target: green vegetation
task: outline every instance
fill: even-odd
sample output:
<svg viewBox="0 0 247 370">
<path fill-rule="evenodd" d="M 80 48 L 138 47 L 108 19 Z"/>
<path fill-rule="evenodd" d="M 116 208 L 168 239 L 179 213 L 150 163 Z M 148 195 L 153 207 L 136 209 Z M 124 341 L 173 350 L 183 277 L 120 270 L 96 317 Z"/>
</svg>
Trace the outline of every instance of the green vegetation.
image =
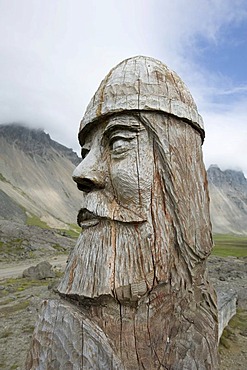
<svg viewBox="0 0 247 370">
<path fill-rule="evenodd" d="M 236 314 L 230 321 L 228 325 L 224 330 L 222 335 L 220 339 L 220 345 L 219 349 L 221 353 L 223 347 L 229 349 L 234 346 L 237 346 L 237 340 L 236 333 L 241 334 L 246 336 L 247 332 L 247 310 L 239 309 L 238 309 Z"/>
<path fill-rule="evenodd" d="M 212 253 L 213 255 L 221 257 L 233 256 L 238 257 L 247 257 L 247 236 L 226 235 L 222 234 L 215 234 L 213 237 L 215 246 L 214 247 Z"/>
<path fill-rule="evenodd" d="M 232 328 L 237 330 L 241 333 L 246 333 L 247 331 L 247 311 L 243 309 L 238 309 L 237 312 L 237 314 L 230 320 L 229 325 Z"/>
<path fill-rule="evenodd" d="M 19 365 L 17 364 L 13 364 L 10 369 L 11 370 L 17 370 L 19 367 Z"/>
<path fill-rule="evenodd" d="M 16 299 L 13 297 L 9 297 L 11 298 L 7 298 L 4 300 L 0 301 L 0 306 L 3 306 L 8 304 L 14 301 Z M 5 290 L 6 294 L 8 294 L 7 290 L 6 292 Z"/>
<path fill-rule="evenodd" d="M 11 292 L 15 292 L 24 290 L 32 286 L 44 286 L 49 284 L 49 279 L 43 280 L 34 280 L 27 278 L 8 278 L 10 279 L 6 279 L 2 285 L 5 287 L 10 288 L 11 288 Z"/>
<path fill-rule="evenodd" d="M 26 224 L 30 226 L 37 226 L 43 229 L 50 229 L 50 227 L 43 221 L 38 217 L 34 215 L 30 215 L 32 216 L 28 216 L 27 219 Z"/>
<path fill-rule="evenodd" d="M 2 175 L 4 174 L 0 173 L 0 181 L 6 182 L 10 182 Z"/>
<path fill-rule="evenodd" d="M 46 247 L 45 243 L 37 249 L 33 246 L 33 242 L 27 239 L 23 238 L 15 238 L 2 241 L 0 239 L 0 262 L 6 262 L 16 260 L 30 259 L 34 258 L 39 253 L 46 253 Z M 75 225 L 69 225 L 70 229 L 69 230 L 63 229 L 53 229 L 55 233 L 68 237 L 73 238 L 78 238 L 80 232 L 80 228 Z M 41 221 L 38 217 L 32 215 L 28 217 L 27 225 L 34 225 L 43 229 L 44 230 L 51 230 L 46 223 Z M 54 250 L 53 254 L 68 253 L 68 249 L 60 244 L 59 240 L 52 245 L 49 239 L 49 235 L 47 235 L 47 246 L 51 246 Z M 1 290 L 0 295 L 1 297 Z"/>
<path fill-rule="evenodd" d="M 16 301 L 16 298 L 21 297 L 21 292 L 32 287 L 37 286 L 48 286 L 54 279 L 50 278 L 45 280 L 34 280 L 26 278 L 9 278 L 2 282 L 1 283 L 4 288 L 5 289 L 1 290 L 8 294 L 11 293 L 12 296 L 8 296 L 2 297 L 0 308 L 0 317 L 4 317 L 9 316 L 19 311 L 26 309 L 30 305 L 30 300 L 26 300 Z"/>
<path fill-rule="evenodd" d="M 69 228 L 68 230 L 66 229 L 59 229 L 58 231 L 61 235 L 73 238 L 78 238 L 79 235 L 81 231 L 81 229 L 78 225 L 74 224 L 69 224 Z"/>
<path fill-rule="evenodd" d="M 0 336 L 1 340 L 2 338 L 6 338 L 12 335 L 14 333 L 9 329 L 5 329 L 1 334 L 0 332 Z"/>
<path fill-rule="evenodd" d="M 30 303 L 27 299 L 16 304 L 14 304 L 10 306 L 4 306 L 0 308 L 0 317 L 6 316 L 10 316 L 15 313 L 22 310 L 26 309 L 29 305 Z"/>
<path fill-rule="evenodd" d="M 31 250 L 27 249 L 28 242 L 26 239 L 16 238 L 4 242 L 0 241 L 0 262 L 3 262 L 12 261 L 16 259 L 30 259 L 34 257 L 34 252 Z M 1 297 L 1 293 L 0 291 L 0 295 Z"/>
<path fill-rule="evenodd" d="M 44 286 L 48 287 L 52 283 L 54 283 L 54 278 L 49 278 L 41 280 L 37 280 L 26 278 L 19 277 L 21 278 L 9 278 L 1 282 L 1 284 L 4 289 L 0 291 L 5 293 L 2 294 L 0 304 L 0 314 L 6 314 L 11 313 L 24 309 L 29 305 L 29 300 L 22 301 L 15 305 L 16 298 L 24 296 L 20 293 L 28 289 L 37 286 L 37 287 Z M 56 273 L 56 279 L 62 275 L 62 272 L 58 271 Z M 12 303 L 11 307 L 8 306 Z M 11 293 L 11 296 L 8 295 Z"/>
<path fill-rule="evenodd" d="M 73 238 L 77 238 L 79 235 L 81 231 L 81 229 L 78 225 L 74 224 L 69 224 L 69 229 L 56 229 L 57 232 L 64 236 L 70 237 Z M 26 224 L 32 226 L 37 226 L 43 229 L 52 229 L 47 224 L 38 217 L 32 214 L 32 215 L 27 217 L 27 219 Z"/>
<path fill-rule="evenodd" d="M 32 334 L 34 330 L 34 325 L 28 325 L 30 326 L 25 326 L 23 329 L 23 333 L 30 334 Z"/>
<path fill-rule="evenodd" d="M 78 237 L 80 234 L 81 233 L 81 229 L 78 225 L 74 224 L 70 224 L 69 227 L 70 225 L 70 230 L 68 230 L 69 234 L 68 234 L 69 236 L 74 238 L 78 238 Z"/>
<path fill-rule="evenodd" d="M 80 233 L 81 232 L 74 231 L 76 230 L 71 230 L 61 229 L 60 231 L 61 235 L 72 238 L 78 238 L 78 237 Z"/>
<path fill-rule="evenodd" d="M 64 274 L 64 272 L 62 271 L 56 270 L 55 273 L 55 277 L 60 279 Z"/>
<path fill-rule="evenodd" d="M 70 228 L 73 229 L 79 233 L 81 232 L 81 227 L 80 227 L 76 224 L 69 224 Z"/>
<path fill-rule="evenodd" d="M 57 243 L 55 244 L 53 244 L 52 247 L 53 248 L 57 251 L 60 252 L 64 253 L 65 251 L 66 253 L 66 248 L 65 248 L 59 244 Z"/>
<path fill-rule="evenodd" d="M 12 257 L 19 256 L 26 254 L 25 252 L 25 248 L 23 244 L 23 242 L 26 240 L 24 239 L 17 238 L 15 239 L 10 240 L 6 242 L 4 242 L 0 241 L 0 261 L 5 261 L 5 262 Z"/>
</svg>

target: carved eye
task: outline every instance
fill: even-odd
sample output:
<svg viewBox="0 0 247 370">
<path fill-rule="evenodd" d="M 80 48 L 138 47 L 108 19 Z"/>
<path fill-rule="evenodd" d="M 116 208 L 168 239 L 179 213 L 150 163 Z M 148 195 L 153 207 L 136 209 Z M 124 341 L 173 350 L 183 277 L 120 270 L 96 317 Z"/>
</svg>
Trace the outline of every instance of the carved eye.
<svg viewBox="0 0 247 370">
<path fill-rule="evenodd" d="M 135 144 L 136 134 L 135 132 L 126 131 L 122 131 L 120 132 L 116 132 L 111 135 L 109 143 L 110 149 L 113 155 L 119 155 L 125 153 L 134 148 Z"/>
<path fill-rule="evenodd" d="M 114 154 L 120 154 L 125 152 L 129 150 L 131 147 L 130 139 L 122 138 L 115 138 L 111 140 L 110 147 L 111 149 Z"/>
<path fill-rule="evenodd" d="M 85 148 L 82 148 L 81 151 L 81 156 L 83 160 L 85 157 L 86 157 L 90 150 Z"/>
</svg>

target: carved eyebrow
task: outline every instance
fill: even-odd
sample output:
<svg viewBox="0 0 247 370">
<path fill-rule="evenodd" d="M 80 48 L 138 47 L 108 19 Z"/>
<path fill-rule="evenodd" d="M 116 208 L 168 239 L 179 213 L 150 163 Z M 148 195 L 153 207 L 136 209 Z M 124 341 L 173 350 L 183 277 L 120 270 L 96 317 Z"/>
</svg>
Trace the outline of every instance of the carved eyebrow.
<svg viewBox="0 0 247 370">
<path fill-rule="evenodd" d="M 115 122 L 110 122 L 106 127 L 103 133 L 104 138 L 105 137 L 108 136 L 113 132 L 119 130 L 125 130 L 134 132 L 138 132 L 142 130 L 143 129 L 138 122 L 133 123 L 133 122 L 127 124 L 127 123 L 120 122 L 114 121 Z"/>
</svg>

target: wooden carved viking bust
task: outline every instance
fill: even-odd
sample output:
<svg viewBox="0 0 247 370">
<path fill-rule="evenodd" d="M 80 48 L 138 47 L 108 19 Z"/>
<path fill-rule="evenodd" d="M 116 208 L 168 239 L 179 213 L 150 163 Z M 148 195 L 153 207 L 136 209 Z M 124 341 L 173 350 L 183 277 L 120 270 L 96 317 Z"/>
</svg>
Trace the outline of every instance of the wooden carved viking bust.
<svg viewBox="0 0 247 370">
<path fill-rule="evenodd" d="M 212 240 L 206 172 L 203 164 L 201 146 L 204 139 L 203 123 L 190 93 L 179 77 L 162 63 L 151 58 L 139 56 L 124 61 L 111 70 L 102 82 L 91 101 L 81 122 L 79 133 L 79 141 L 82 148 L 82 162 L 74 171 L 73 178 L 82 194 L 82 202 L 78 217 L 82 232 L 70 256 L 64 276 L 58 288 L 59 298 L 44 302 L 34 333 L 31 349 L 27 361 L 27 369 L 117 369 L 122 370 L 151 369 L 195 370 L 217 370 L 217 314 L 215 294 L 206 278 L 206 260 L 211 250 Z"/>
</svg>

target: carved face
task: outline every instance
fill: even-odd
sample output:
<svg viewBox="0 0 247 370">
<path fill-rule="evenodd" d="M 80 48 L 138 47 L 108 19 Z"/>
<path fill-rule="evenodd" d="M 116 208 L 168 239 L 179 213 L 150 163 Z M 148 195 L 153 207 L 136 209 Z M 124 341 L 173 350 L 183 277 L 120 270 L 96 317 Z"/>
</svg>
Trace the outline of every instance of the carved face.
<svg viewBox="0 0 247 370">
<path fill-rule="evenodd" d="M 101 218 L 106 218 L 126 222 L 141 222 L 147 220 L 151 202 L 151 192 L 153 181 L 154 166 L 153 141 L 145 127 L 134 116 L 122 115 L 107 120 L 98 124 L 83 138 L 82 151 L 82 161 L 73 173 L 73 179 L 77 183 L 78 189 L 84 193 L 83 197 L 82 208 L 79 214 L 78 221 L 83 228 L 96 225 Z"/>
<path fill-rule="evenodd" d="M 135 300 L 159 283 L 166 283 L 172 280 L 173 288 L 180 292 L 182 280 L 190 282 L 192 274 L 189 272 L 206 256 L 211 245 L 211 237 L 209 225 L 207 195 L 205 191 L 205 180 L 201 152 L 201 137 L 190 125 L 178 119 L 151 112 L 141 113 L 137 117 L 128 115 L 116 116 L 104 122 L 92 124 L 91 129 L 86 135 L 80 137 L 83 160 L 74 172 L 73 177 L 82 193 L 82 207 L 78 216 L 78 222 L 82 227 L 82 232 L 68 263 L 65 276 L 59 288 L 60 293 L 92 298 L 107 295 L 117 296 L 119 300 Z"/>
</svg>

